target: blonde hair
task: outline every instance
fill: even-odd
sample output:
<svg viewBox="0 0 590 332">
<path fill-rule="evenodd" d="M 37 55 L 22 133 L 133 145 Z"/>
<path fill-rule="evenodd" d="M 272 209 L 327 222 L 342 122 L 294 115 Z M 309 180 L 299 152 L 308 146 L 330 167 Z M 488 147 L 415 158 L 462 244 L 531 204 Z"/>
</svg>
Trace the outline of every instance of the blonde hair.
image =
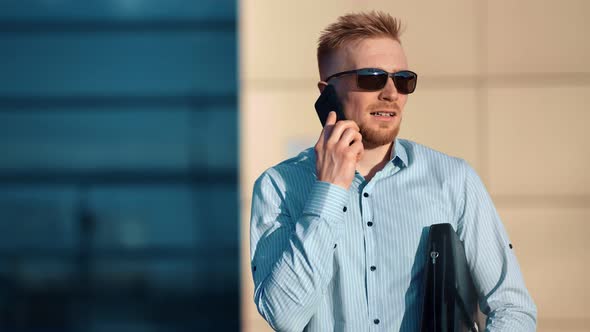
<svg viewBox="0 0 590 332">
<path fill-rule="evenodd" d="M 401 33 L 401 22 L 387 13 L 379 11 L 370 11 L 372 12 L 352 13 L 339 17 L 336 22 L 329 25 L 322 31 L 318 42 L 317 55 L 318 65 L 320 69 L 333 52 L 347 44 L 356 41 L 367 38 L 384 37 L 388 37 L 401 43 L 399 36 Z"/>
</svg>

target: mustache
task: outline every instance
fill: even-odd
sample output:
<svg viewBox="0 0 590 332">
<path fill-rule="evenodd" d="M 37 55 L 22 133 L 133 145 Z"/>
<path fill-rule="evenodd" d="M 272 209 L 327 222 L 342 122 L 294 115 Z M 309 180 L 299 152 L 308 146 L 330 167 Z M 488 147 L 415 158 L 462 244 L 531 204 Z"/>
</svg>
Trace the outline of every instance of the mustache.
<svg viewBox="0 0 590 332">
<path fill-rule="evenodd" d="M 381 102 L 380 103 L 372 104 L 368 106 L 367 111 L 371 112 L 377 110 L 386 110 L 395 111 L 396 113 L 400 111 L 400 107 L 397 103 L 393 103 Z"/>
</svg>

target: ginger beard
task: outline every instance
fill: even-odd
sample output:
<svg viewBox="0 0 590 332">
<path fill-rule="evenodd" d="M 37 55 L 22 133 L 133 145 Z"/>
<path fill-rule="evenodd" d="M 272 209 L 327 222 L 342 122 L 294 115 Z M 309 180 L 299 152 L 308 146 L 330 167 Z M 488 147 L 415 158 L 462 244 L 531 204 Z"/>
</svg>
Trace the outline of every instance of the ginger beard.
<svg viewBox="0 0 590 332">
<path fill-rule="evenodd" d="M 401 121 L 401 113 L 400 108 L 396 103 L 387 105 L 379 103 L 379 104 L 370 105 L 367 109 L 365 114 L 372 117 L 371 113 L 380 110 L 387 109 L 396 113 L 394 121 L 382 122 L 371 119 L 367 119 L 370 121 L 358 121 L 357 123 L 360 129 L 360 132 L 363 138 L 363 144 L 365 149 L 370 149 L 392 143 L 397 136 L 399 132 Z"/>
</svg>

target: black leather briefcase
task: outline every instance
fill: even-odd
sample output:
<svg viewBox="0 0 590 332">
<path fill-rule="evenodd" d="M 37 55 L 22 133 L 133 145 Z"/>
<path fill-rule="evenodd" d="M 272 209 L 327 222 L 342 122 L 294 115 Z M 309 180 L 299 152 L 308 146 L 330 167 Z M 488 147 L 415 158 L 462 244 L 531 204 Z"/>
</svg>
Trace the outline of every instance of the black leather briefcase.
<svg viewBox="0 0 590 332">
<path fill-rule="evenodd" d="M 422 319 L 421 332 L 475 332 L 480 330 L 477 324 L 477 295 L 466 259 L 463 245 L 453 227 L 449 223 L 432 225 L 429 230 L 427 255 L 424 273 Z"/>
</svg>

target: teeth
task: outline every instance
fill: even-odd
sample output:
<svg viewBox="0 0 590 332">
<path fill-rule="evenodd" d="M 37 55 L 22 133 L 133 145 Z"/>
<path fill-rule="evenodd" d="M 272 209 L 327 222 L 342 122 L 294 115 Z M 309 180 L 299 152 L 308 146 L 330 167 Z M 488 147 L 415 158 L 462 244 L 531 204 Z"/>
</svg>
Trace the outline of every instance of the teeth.
<svg viewBox="0 0 590 332">
<path fill-rule="evenodd" d="M 379 112 L 370 113 L 373 114 L 371 115 L 382 116 L 388 116 L 393 117 L 394 115 L 394 113 L 385 113 Z"/>
</svg>

